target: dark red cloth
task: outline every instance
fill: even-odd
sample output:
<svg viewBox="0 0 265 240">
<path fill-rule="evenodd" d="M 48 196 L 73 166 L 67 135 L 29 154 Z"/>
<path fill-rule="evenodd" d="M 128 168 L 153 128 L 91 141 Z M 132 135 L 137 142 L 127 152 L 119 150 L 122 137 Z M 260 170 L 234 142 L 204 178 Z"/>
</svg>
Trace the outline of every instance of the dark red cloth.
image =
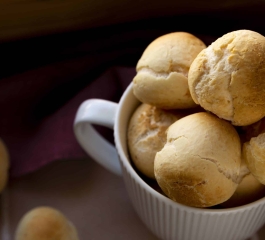
<svg viewBox="0 0 265 240">
<path fill-rule="evenodd" d="M 44 109 L 45 104 L 38 104 L 59 82 L 55 80 L 67 78 L 69 72 L 69 68 L 73 67 L 73 62 L 68 63 L 58 64 L 27 72 L 13 78 L 3 79 L 0 83 L 0 105 L 5 106 L 5 111 L 2 110 L 2 116 L 0 119 L 0 133 L 9 150 L 12 163 L 11 168 L 11 176 L 18 176 L 35 170 L 55 160 L 78 158 L 86 156 L 75 140 L 73 132 L 73 125 L 74 117 L 79 105 L 85 100 L 91 98 L 97 98 L 110 100 L 118 102 L 117 96 L 120 96 L 132 79 L 135 73 L 134 68 L 130 68 L 120 67 L 112 68 L 107 71 L 95 81 L 93 81 L 80 91 L 77 95 L 70 99 L 62 106 L 54 112 L 46 116 L 40 118 L 38 117 Z M 76 67 L 76 73 L 71 76 L 77 75 L 84 71 L 85 66 L 79 63 Z M 60 91 L 58 91 L 56 99 L 60 99 Z"/>
</svg>

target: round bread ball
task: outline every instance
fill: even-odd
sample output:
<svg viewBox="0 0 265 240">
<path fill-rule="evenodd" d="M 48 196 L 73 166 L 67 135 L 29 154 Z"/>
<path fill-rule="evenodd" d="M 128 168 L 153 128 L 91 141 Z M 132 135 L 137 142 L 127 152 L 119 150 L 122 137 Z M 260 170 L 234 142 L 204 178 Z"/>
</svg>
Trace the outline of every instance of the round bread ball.
<svg viewBox="0 0 265 240">
<path fill-rule="evenodd" d="M 226 34 L 218 39 L 205 49 L 199 53 L 191 65 L 188 77 L 188 82 L 191 95 L 194 101 L 207 110 L 215 114 L 219 117 L 231 121 L 232 125 L 243 126 L 249 125 L 259 120 L 265 116 L 265 70 L 264 66 L 265 62 L 265 37 L 256 32 L 248 30 L 238 30 Z"/>
<path fill-rule="evenodd" d="M 265 133 L 261 133 L 256 137 L 252 137 L 249 142 L 244 143 L 243 148 L 243 157 L 246 162 L 248 168 L 253 175 L 260 183 L 265 184 Z"/>
<path fill-rule="evenodd" d="M 9 172 L 8 173 L 9 167 L 9 156 L 7 148 L 2 139 L 0 139 L 0 194 L 3 191 L 6 186 L 7 185 Z"/>
<path fill-rule="evenodd" d="M 150 178 L 155 179 L 154 172 L 154 162 L 155 154 L 160 151 L 166 142 L 166 131 L 169 126 L 176 121 L 190 113 L 186 111 L 176 110 L 175 111 L 163 110 L 151 105 L 147 104 L 141 104 L 135 111 L 132 116 L 129 123 L 127 132 L 129 152 L 130 152 L 131 159 L 137 169 L 144 175 Z"/>
<path fill-rule="evenodd" d="M 237 181 L 240 169 L 241 155 L 241 146 L 239 137 L 234 127 L 228 122 L 217 117 L 212 114 L 204 112 L 200 112 L 185 117 L 175 122 L 168 128 L 167 135 L 167 142 L 161 151 L 156 154 L 154 166 L 154 170 L 156 179 L 161 188 L 170 199 L 179 203 L 195 207 L 210 207 L 221 203 L 229 199 L 234 193 L 238 185 Z"/>
<path fill-rule="evenodd" d="M 265 185 L 261 184 L 251 173 L 247 167 L 246 163 L 245 163 L 244 159 L 241 160 L 241 164 L 240 173 L 238 179 L 238 184 L 239 184 L 234 194 L 225 202 L 221 204 L 221 206 L 227 208 L 241 206 L 255 201 L 265 196 Z"/>
<path fill-rule="evenodd" d="M 189 69 L 192 62 L 199 52 L 207 46 L 199 39 L 191 34 L 184 32 L 176 32 L 164 35 L 154 40 L 145 50 L 137 64 L 137 73 L 133 80 L 133 90 L 134 94 L 141 102 L 156 106 L 165 109 L 178 109 L 195 107 L 196 105 L 191 96 L 189 91 L 187 78 Z"/>
<path fill-rule="evenodd" d="M 20 221 L 17 228 L 15 236 L 15 240 L 79 240 L 77 232 L 75 228 L 71 222 L 59 211 L 50 207 L 37 207 L 24 215 Z"/>
</svg>

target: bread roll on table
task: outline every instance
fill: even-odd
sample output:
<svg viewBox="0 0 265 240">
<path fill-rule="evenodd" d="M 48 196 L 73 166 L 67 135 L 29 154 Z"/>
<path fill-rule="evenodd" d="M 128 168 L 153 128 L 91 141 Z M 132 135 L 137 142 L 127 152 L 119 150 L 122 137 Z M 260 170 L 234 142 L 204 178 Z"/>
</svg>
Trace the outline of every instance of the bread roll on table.
<svg viewBox="0 0 265 240">
<path fill-rule="evenodd" d="M 192 62 L 199 52 L 207 46 L 199 39 L 191 34 L 184 32 L 174 32 L 162 36 L 154 40 L 146 49 L 138 62 L 136 67 L 137 73 L 133 80 L 133 90 L 134 94 L 141 102 L 156 106 L 165 109 L 173 109 L 190 108 L 196 106 L 191 96 L 189 91 L 187 78 L 189 69 Z"/>
<path fill-rule="evenodd" d="M 79 240 L 76 229 L 73 225 L 62 213 L 55 209 L 50 207 L 38 207 L 33 209 L 24 215 L 20 221 L 15 234 L 15 240 Z"/>
<path fill-rule="evenodd" d="M 197 207 L 210 207 L 221 203 L 229 199 L 234 193 L 238 185 L 237 180 L 240 171 L 241 153 L 241 146 L 239 137 L 233 126 L 228 122 L 217 117 L 212 114 L 204 112 L 200 112 L 185 117 L 177 121 L 168 128 L 167 135 L 167 142 L 161 151 L 156 154 L 154 166 L 154 170 L 156 179 L 161 188 L 168 197 L 177 202 L 187 205 Z"/>
<path fill-rule="evenodd" d="M 265 37 L 256 32 L 248 30 L 238 30 L 226 34 L 222 36 L 205 49 L 200 52 L 191 65 L 188 77 L 188 82 L 191 95 L 194 101 L 207 110 L 226 120 L 231 121 L 233 125 L 244 126 L 249 125 L 259 120 L 265 116 L 265 54 Z"/>
</svg>

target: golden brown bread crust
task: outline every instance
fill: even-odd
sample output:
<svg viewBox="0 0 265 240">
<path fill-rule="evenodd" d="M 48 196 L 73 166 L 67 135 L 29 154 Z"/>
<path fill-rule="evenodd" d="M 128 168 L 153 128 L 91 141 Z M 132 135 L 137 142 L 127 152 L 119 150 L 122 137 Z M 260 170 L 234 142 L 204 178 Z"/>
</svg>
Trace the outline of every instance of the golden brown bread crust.
<svg viewBox="0 0 265 240">
<path fill-rule="evenodd" d="M 255 32 L 247 30 L 238 30 L 224 35 L 198 54 L 191 66 L 188 76 L 188 82 L 192 98 L 196 103 L 201 105 L 205 109 L 214 113 L 221 118 L 231 121 L 235 125 L 242 126 L 249 125 L 259 120 L 265 116 L 265 37 Z"/>
<path fill-rule="evenodd" d="M 142 102 L 166 109 L 183 108 L 190 108 L 196 106 L 190 95 L 188 86 L 187 77 L 190 66 L 192 62 L 199 52 L 206 47 L 203 42 L 191 34 L 184 32 L 176 32 L 164 35 L 154 40 L 145 50 L 136 67 L 137 73 L 133 80 L 133 90 L 136 97 Z"/>
<path fill-rule="evenodd" d="M 242 156 L 246 162 L 248 168 L 253 175 L 260 183 L 265 184 L 265 133 L 261 133 L 256 137 L 250 138 L 252 139 L 248 142 L 244 143 L 243 148 L 243 152 Z"/>
<path fill-rule="evenodd" d="M 219 205 L 226 208 L 241 206 L 255 201 L 265 196 L 265 185 L 261 184 L 251 173 L 247 167 L 245 160 L 242 158 L 239 177 L 238 180 L 238 184 L 239 184 L 234 194 L 225 202 Z"/>
<path fill-rule="evenodd" d="M 167 135 L 167 142 L 162 150 L 156 154 L 154 167 L 156 180 L 162 189 L 168 197 L 177 202 L 187 205 L 197 207 L 208 207 L 213 206 L 225 201 L 232 196 L 237 186 L 237 179 L 239 174 L 241 158 L 241 148 L 239 136 L 234 128 L 230 123 L 220 119 L 210 113 L 203 112 L 190 115 L 177 121 L 168 128 Z"/>
<path fill-rule="evenodd" d="M 22 219 L 21 219 L 17 228 L 15 236 L 15 240 L 77 240 L 79 239 L 75 228 L 72 223 L 68 221 L 62 213 L 55 209 L 48 207 L 38 207 L 33 209 L 24 215 Z"/>
<path fill-rule="evenodd" d="M 130 153 L 131 158 L 135 166 L 141 173 L 150 178 L 155 179 L 154 174 L 154 160 L 156 152 L 161 150 L 164 145 L 166 141 L 166 131 L 169 126 L 174 122 L 188 114 L 184 111 L 168 111 L 157 108 L 148 104 L 141 104 L 136 110 L 132 116 L 130 120 L 127 133 L 128 141 L 128 145 Z"/>
</svg>

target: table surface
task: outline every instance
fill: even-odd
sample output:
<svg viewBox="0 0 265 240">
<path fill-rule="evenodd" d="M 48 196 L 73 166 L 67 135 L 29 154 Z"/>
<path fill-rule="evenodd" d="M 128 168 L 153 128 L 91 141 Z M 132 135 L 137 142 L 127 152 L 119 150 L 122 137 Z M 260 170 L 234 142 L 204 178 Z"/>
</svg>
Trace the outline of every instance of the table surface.
<svg viewBox="0 0 265 240">
<path fill-rule="evenodd" d="M 73 223 L 76 227 L 81 240 L 92 239 L 99 240 L 103 239 L 114 240 L 136 240 L 134 239 L 154 240 L 158 239 L 149 231 L 136 214 L 132 206 L 126 191 L 125 186 L 121 178 L 110 173 L 106 170 L 90 159 L 79 160 L 57 161 L 43 168 L 38 171 L 16 179 L 11 180 L 6 190 L 1 196 L 0 236 L 2 240 L 13 240 L 16 227 L 21 217 L 28 211 L 37 206 L 50 206 L 56 208 L 65 214 Z M 265 227 L 258 232 L 259 240 L 265 239 Z"/>
</svg>

